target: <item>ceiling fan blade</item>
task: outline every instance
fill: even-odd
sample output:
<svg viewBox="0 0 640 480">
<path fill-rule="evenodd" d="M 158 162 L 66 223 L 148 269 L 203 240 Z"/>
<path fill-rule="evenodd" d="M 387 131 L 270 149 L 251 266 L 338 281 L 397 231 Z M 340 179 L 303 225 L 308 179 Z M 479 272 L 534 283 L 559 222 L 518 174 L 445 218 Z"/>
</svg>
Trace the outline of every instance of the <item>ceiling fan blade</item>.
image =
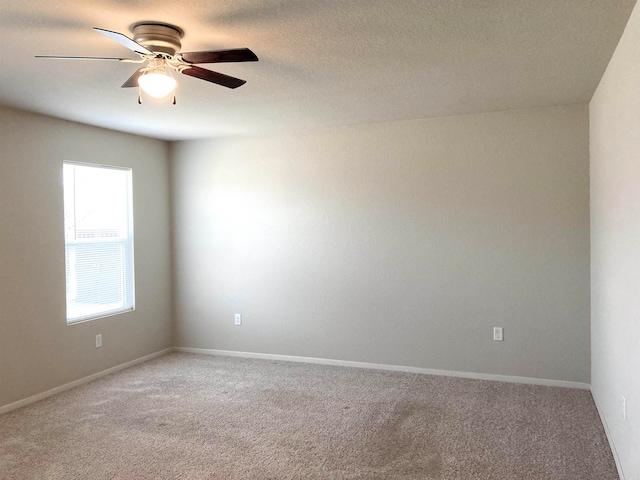
<svg viewBox="0 0 640 480">
<path fill-rule="evenodd" d="M 107 30 L 96 27 L 92 28 L 98 32 L 119 43 L 129 49 L 139 54 L 144 54 L 153 55 L 153 53 L 145 47 L 139 44 L 130 38 L 125 35 L 120 33 Z"/>
<path fill-rule="evenodd" d="M 183 74 L 221 85 L 232 89 L 236 88 L 246 83 L 245 80 L 240 79 L 195 66 L 189 66 L 180 71 Z"/>
<path fill-rule="evenodd" d="M 131 62 L 137 62 L 138 60 L 123 58 L 101 57 L 93 57 L 75 56 L 69 57 L 71 56 L 56 56 L 36 55 L 35 58 L 39 58 L 59 60 L 89 60 L 108 61 Z"/>
<path fill-rule="evenodd" d="M 179 55 L 185 62 L 193 64 L 213 63 L 232 62 L 241 62 L 258 61 L 258 57 L 249 48 L 241 48 L 239 49 L 212 51 L 205 51 L 181 53 Z"/>
<path fill-rule="evenodd" d="M 139 69 L 120 87 L 122 88 L 137 87 L 139 86 L 138 81 L 139 77 L 143 74 L 143 69 Z"/>
</svg>

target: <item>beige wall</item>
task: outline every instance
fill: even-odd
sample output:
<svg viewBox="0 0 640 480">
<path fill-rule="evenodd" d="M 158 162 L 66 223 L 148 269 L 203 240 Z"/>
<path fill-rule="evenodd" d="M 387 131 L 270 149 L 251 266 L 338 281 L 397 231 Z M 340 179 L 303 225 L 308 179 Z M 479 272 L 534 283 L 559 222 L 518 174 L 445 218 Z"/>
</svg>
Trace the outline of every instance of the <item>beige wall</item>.
<svg viewBox="0 0 640 480">
<path fill-rule="evenodd" d="M 626 479 L 640 479 L 640 48 L 640 8 L 636 7 L 605 74 L 590 104 L 591 172 L 592 356 L 592 384 Z M 627 402 L 626 421 L 623 414 L 623 395 Z"/>
<path fill-rule="evenodd" d="M 305 356 L 451 370 L 589 382 L 589 240 L 588 113 L 584 105 L 319 130 L 315 132 L 174 143 L 172 167 L 176 340 L 177 346 Z M 492 342 L 492 326 L 505 327 L 505 342 Z M 243 314 L 242 327 L 233 327 L 234 312 Z"/>
<path fill-rule="evenodd" d="M 167 143 L 67 122 L 7 108 L 0 108 L 0 407 L 10 403 L 171 346 L 170 261 L 168 188 L 169 190 Z M 136 311 L 70 326 L 66 325 L 62 177 L 62 161 L 67 160 L 133 167 L 136 292 Z M 103 333 L 103 348 L 95 349 L 96 333 Z"/>
</svg>

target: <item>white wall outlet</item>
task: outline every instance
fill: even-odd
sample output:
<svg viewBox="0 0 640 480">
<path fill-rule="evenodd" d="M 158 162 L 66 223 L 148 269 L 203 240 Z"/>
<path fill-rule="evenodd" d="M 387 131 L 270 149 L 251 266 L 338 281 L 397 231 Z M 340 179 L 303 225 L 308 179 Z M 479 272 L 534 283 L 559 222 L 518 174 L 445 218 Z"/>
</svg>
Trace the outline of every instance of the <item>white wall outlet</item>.
<svg viewBox="0 0 640 480">
<path fill-rule="evenodd" d="M 493 340 L 496 341 L 503 341 L 503 328 L 501 327 L 494 327 L 493 330 Z"/>
<path fill-rule="evenodd" d="M 96 348 L 98 348 L 102 346 L 102 334 L 97 334 L 95 338 L 95 344 Z"/>
<path fill-rule="evenodd" d="M 622 406 L 623 420 L 626 421 L 627 413 L 627 402 L 625 397 L 623 395 L 622 397 Z"/>
<path fill-rule="evenodd" d="M 240 326 L 242 323 L 242 318 L 241 314 L 235 314 L 234 319 L 234 323 L 236 326 Z"/>
</svg>

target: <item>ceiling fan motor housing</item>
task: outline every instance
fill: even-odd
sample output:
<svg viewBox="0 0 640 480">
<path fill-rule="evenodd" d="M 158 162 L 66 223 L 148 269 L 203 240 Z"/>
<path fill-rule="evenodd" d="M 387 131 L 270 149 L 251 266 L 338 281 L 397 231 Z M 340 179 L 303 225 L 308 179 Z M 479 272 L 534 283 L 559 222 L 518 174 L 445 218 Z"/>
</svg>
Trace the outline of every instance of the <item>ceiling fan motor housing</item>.
<svg viewBox="0 0 640 480">
<path fill-rule="evenodd" d="M 184 34 L 183 30 L 178 27 L 169 24 L 149 22 L 141 22 L 134 24 L 131 28 L 134 41 L 147 48 L 155 53 L 161 53 L 172 55 L 181 50 L 181 43 L 180 39 Z"/>
</svg>

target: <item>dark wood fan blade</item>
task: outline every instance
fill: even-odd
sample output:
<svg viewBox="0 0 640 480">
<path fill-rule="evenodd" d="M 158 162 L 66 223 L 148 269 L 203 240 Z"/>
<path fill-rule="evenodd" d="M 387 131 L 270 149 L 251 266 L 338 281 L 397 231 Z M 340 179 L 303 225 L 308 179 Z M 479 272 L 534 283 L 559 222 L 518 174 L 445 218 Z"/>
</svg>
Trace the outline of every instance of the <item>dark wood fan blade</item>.
<svg viewBox="0 0 640 480">
<path fill-rule="evenodd" d="M 138 69 L 121 87 L 122 88 L 139 87 L 138 81 L 139 77 L 143 74 L 142 69 Z"/>
<path fill-rule="evenodd" d="M 195 66 L 189 66 L 182 71 L 183 74 L 221 85 L 232 89 L 236 88 L 246 83 L 245 80 L 240 79 Z"/>
<path fill-rule="evenodd" d="M 111 61 L 117 61 L 124 62 L 131 61 L 131 59 L 123 58 L 101 57 L 78 57 L 58 56 L 54 56 L 36 55 L 35 58 L 39 58 L 61 60 L 88 60 Z"/>
<path fill-rule="evenodd" d="M 213 51 L 190 52 L 178 54 L 185 62 L 193 64 L 213 63 L 232 62 L 243 62 L 258 61 L 258 57 L 249 48 L 242 48 L 240 49 Z"/>
<path fill-rule="evenodd" d="M 146 54 L 153 55 L 153 53 L 145 47 L 139 44 L 125 35 L 120 33 L 107 30 L 96 27 L 92 28 L 98 32 L 119 43 L 129 49 L 139 54 Z"/>
</svg>

